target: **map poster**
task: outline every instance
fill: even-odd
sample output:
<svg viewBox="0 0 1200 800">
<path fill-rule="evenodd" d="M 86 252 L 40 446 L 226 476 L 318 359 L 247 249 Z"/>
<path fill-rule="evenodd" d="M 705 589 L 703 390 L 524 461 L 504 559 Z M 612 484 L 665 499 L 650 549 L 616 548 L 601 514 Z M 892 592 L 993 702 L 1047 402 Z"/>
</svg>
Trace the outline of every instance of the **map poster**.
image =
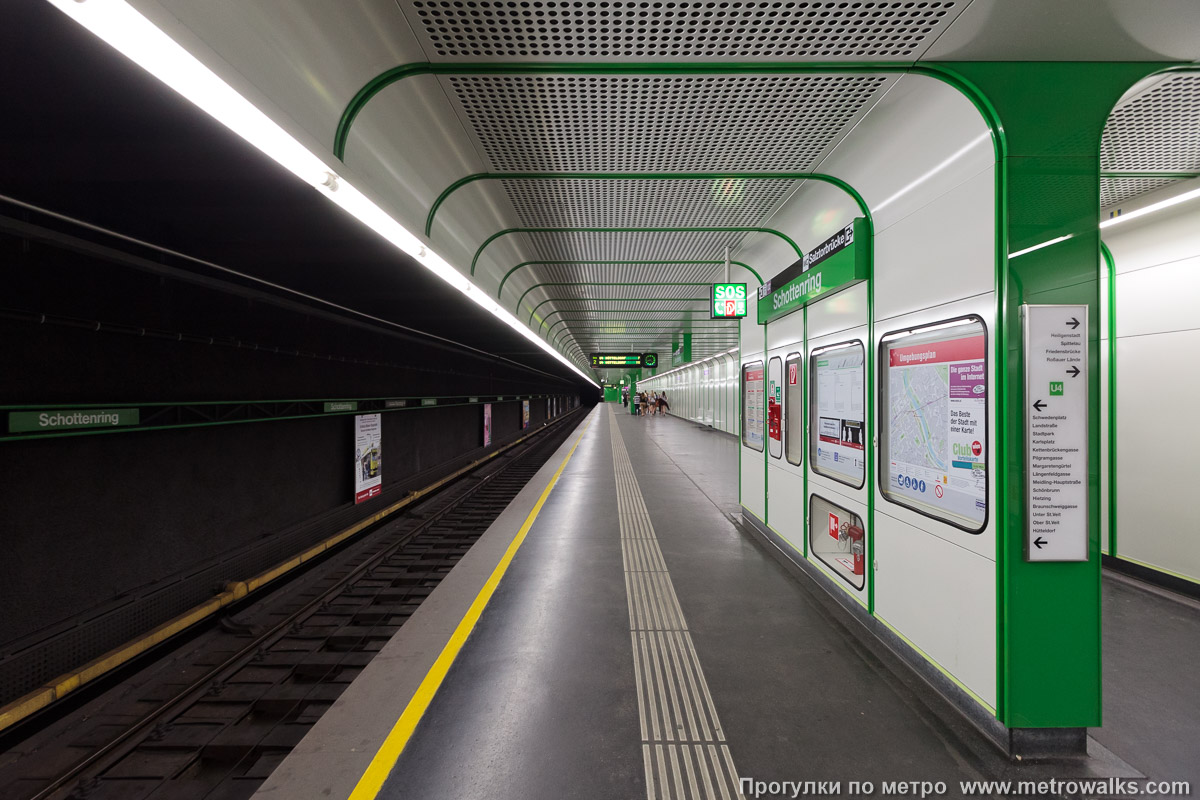
<svg viewBox="0 0 1200 800">
<path fill-rule="evenodd" d="M 744 381 L 745 437 L 745 443 L 749 446 L 762 451 L 764 442 L 763 433 L 765 415 L 764 370 L 760 361 L 752 365 L 743 366 Z"/>
<path fill-rule="evenodd" d="M 888 355 L 887 390 L 889 409 L 886 449 L 889 468 L 887 493 L 911 499 L 939 516 L 964 521 L 977 528 L 986 518 L 986 438 L 987 384 L 984 335 L 980 334 L 907 346 L 893 346 Z"/>
<path fill-rule="evenodd" d="M 382 447 L 381 424 L 381 414 L 355 415 L 355 462 L 354 466 L 355 488 L 355 504 L 377 496 L 381 493 L 381 451 Z"/>
<path fill-rule="evenodd" d="M 816 414 L 816 455 L 815 470 L 859 486 L 865 478 L 864 408 L 864 351 L 861 345 L 857 344 L 815 354 Z"/>
<path fill-rule="evenodd" d="M 488 448 L 492 443 L 492 404 L 488 403 L 483 405 L 483 446 Z"/>
</svg>

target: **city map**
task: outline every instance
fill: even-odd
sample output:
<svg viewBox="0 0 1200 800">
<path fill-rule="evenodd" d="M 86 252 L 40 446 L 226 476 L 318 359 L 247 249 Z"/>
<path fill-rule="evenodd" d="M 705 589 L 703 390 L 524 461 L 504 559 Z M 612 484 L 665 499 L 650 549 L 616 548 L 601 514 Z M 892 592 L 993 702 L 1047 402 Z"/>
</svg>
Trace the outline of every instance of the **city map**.
<svg viewBox="0 0 1200 800">
<path fill-rule="evenodd" d="M 942 363 L 890 370 L 889 379 L 893 385 L 889 387 L 890 417 L 890 456 L 893 460 L 910 465 L 918 465 L 945 472 L 949 466 L 948 450 L 949 412 L 949 373 L 947 364 Z"/>
</svg>

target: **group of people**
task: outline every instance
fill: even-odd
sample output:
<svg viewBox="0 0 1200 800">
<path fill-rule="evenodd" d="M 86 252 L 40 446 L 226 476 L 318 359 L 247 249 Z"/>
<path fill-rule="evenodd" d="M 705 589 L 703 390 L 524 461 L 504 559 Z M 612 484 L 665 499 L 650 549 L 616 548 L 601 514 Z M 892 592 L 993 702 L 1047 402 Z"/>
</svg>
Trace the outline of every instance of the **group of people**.
<svg viewBox="0 0 1200 800">
<path fill-rule="evenodd" d="M 642 391 L 633 395 L 634 409 L 638 416 L 643 416 L 664 413 L 670 409 L 665 393 L 649 392 Z M 622 394 L 623 405 L 628 407 L 630 400 L 630 392 L 626 389 Z"/>
</svg>

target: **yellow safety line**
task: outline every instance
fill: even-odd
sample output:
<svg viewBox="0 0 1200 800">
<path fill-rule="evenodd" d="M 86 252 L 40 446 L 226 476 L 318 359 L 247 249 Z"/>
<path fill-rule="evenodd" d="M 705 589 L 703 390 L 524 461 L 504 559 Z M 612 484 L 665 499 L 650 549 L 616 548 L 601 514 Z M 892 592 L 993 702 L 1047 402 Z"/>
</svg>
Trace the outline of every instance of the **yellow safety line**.
<svg viewBox="0 0 1200 800">
<path fill-rule="evenodd" d="M 349 797 L 349 800 L 374 800 L 436 694 L 447 673 L 476 624 L 512 560 L 538 516 L 540 511 L 590 425 L 589 420 L 529 514 L 523 524 L 421 683 Z"/>
<path fill-rule="evenodd" d="M 158 644 L 185 630 L 328 550 L 350 537 L 373 525 L 530 438 L 535 434 L 531 432 L 421 489 L 413 491 L 398 501 L 307 549 L 298 555 L 246 580 L 227 582 L 222 592 L 156 627 L 146 634 L 112 650 L 63 675 L 55 677 L 42 686 L 0 707 L 0 731 L 4 730 L 89 682 L 124 664 Z"/>
</svg>

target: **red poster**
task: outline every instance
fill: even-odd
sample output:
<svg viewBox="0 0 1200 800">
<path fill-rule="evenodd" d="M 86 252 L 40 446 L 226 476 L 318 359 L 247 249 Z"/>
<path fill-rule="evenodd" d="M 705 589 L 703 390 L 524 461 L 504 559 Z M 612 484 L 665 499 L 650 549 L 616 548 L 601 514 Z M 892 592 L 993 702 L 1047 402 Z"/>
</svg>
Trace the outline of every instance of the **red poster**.
<svg viewBox="0 0 1200 800">
<path fill-rule="evenodd" d="M 788 365 L 788 379 L 789 385 L 797 385 L 798 379 L 798 364 L 794 363 Z"/>
<path fill-rule="evenodd" d="M 832 513 L 828 513 L 829 521 L 829 533 L 831 537 L 836 539 L 839 538 L 840 524 L 838 516 Z"/>
</svg>

